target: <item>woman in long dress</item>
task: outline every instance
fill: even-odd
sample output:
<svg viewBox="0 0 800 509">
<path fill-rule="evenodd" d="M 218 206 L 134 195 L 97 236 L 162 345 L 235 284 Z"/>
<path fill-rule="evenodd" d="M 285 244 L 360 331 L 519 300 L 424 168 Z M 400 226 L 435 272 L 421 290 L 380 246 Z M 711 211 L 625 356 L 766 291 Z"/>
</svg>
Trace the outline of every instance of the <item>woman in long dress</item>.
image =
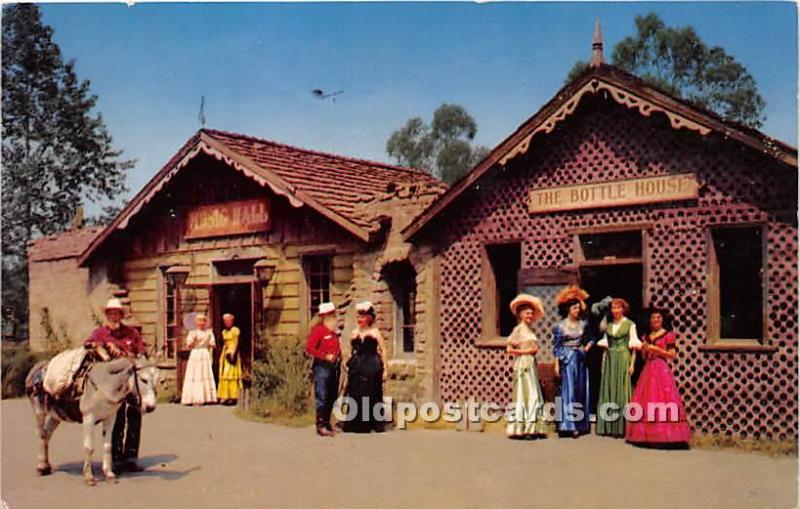
<svg viewBox="0 0 800 509">
<path fill-rule="evenodd" d="M 355 416 L 343 423 L 343 432 L 365 433 L 384 431 L 384 422 L 376 417 L 375 406 L 383 403 L 383 382 L 387 373 L 384 341 L 378 329 L 374 327 L 375 313 L 373 306 L 369 301 L 357 304 L 357 317 L 358 327 L 351 333 L 351 355 L 345 364 L 347 369 L 347 379 L 346 396 L 352 399 L 347 402 L 355 406 Z M 352 414 L 352 409 L 348 409 L 348 417 Z M 381 411 L 376 415 L 382 415 Z"/>
<path fill-rule="evenodd" d="M 684 406 L 668 363 L 676 357 L 676 336 L 671 330 L 667 313 L 660 310 L 651 310 L 649 314 L 649 332 L 643 337 L 642 354 L 645 360 L 645 364 L 631 399 L 631 404 L 637 404 L 641 407 L 643 416 L 641 420 L 627 423 L 626 440 L 630 443 L 656 445 L 688 445 L 691 439 L 691 431 L 686 418 Z M 663 412 L 655 410 L 658 408 L 667 409 Z"/>
<path fill-rule="evenodd" d="M 197 328 L 188 333 L 186 343 L 191 350 L 186 367 L 181 395 L 181 404 L 199 406 L 205 404 L 218 402 L 212 366 L 211 353 L 215 347 L 215 338 L 212 330 L 207 328 L 208 322 L 206 315 L 197 314 L 195 318 Z"/>
<path fill-rule="evenodd" d="M 560 374 L 561 382 L 560 400 L 561 410 L 558 425 L 559 434 L 575 438 L 590 431 L 589 373 L 586 355 L 595 342 L 588 340 L 587 323 L 582 317 L 586 310 L 585 300 L 589 297 L 588 293 L 576 286 L 570 286 L 561 291 L 555 300 L 563 320 L 553 326 L 554 354 L 556 358 L 555 368 L 556 376 Z"/>
<path fill-rule="evenodd" d="M 225 314 L 223 317 L 224 328 L 222 334 L 224 342 L 219 361 L 219 383 L 218 396 L 222 403 L 230 405 L 236 403 L 242 386 L 241 378 L 242 378 L 241 358 L 238 346 L 240 332 L 239 328 L 234 325 L 235 317 L 231 314 Z"/>
<path fill-rule="evenodd" d="M 540 298 L 521 293 L 510 304 L 512 313 L 517 317 L 519 322 L 508 338 L 506 351 L 514 357 L 513 370 L 513 406 L 507 418 L 507 435 L 511 438 L 537 438 L 547 436 L 547 426 L 544 416 L 544 400 L 538 376 L 535 355 L 538 351 L 538 340 L 532 329 L 532 324 L 543 316 L 543 308 Z"/>
<path fill-rule="evenodd" d="M 607 349 L 604 355 L 597 411 L 597 434 L 619 438 L 625 437 L 625 427 L 624 410 L 631 397 L 631 378 L 634 368 L 637 350 L 642 346 L 638 336 L 635 323 L 625 316 L 629 311 L 629 304 L 624 299 L 614 298 L 611 304 L 612 321 L 607 325 L 604 337 L 596 344 Z"/>
</svg>

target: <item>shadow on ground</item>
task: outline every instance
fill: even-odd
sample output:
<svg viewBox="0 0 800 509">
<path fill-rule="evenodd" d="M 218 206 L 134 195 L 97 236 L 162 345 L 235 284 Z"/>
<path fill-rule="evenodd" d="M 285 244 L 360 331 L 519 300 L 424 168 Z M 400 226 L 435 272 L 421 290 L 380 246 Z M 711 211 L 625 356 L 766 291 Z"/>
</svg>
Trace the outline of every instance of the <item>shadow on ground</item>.
<svg viewBox="0 0 800 509">
<path fill-rule="evenodd" d="M 176 460 L 177 456 L 173 454 L 163 454 L 143 457 L 139 458 L 139 462 L 146 470 L 139 472 L 122 473 L 119 478 L 152 477 L 156 477 L 170 481 L 180 480 L 193 472 L 201 469 L 200 465 L 183 471 L 165 470 L 167 464 Z M 64 473 L 75 476 L 82 476 L 83 462 L 72 462 L 59 465 L 55 471 Z M 93 464 L 93 470 L 96 476 L 102 472 L 102 461 L 95 461 Z"/>
</svg>

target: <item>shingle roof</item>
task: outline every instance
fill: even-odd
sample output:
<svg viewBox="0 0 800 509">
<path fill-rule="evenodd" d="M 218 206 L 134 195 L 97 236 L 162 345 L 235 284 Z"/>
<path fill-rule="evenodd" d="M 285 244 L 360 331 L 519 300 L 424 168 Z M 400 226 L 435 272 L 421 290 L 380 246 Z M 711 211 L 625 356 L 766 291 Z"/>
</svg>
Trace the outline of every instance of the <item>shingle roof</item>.
<svg viewBox="0 0 800 509">
<path fill-rule="evenodd" d="M 33 240 L 28 243 L 28 256 L 30 261 L 36 262 L 47 261 L 76 257 L 83 253 L 90 244 L 100 233 L 104 228 L 101 226 L 93 226 L 64 232 Z"/>
<path fill-rule="evenodd" d="M 277 174 L 287 183 L 311 197 L 318 203 L 371 232 L 380 227 L 361 205 L 386 192 L 389 186 L 400 184 L 416 185 L 438 195 L 446 190 L 446 185 L 423 170 L 391 165 L 378 162 L 309 150 L 245 135 L 203 128 L 202 132 L 225 145 L 229 149 L 251 160 L 261 169 Z"/>
<path fill-rule="evenodd" d="M 263 185 L 269 186 L 276 194 L 286 196 L 294 206 L 308 206 L 363 240 L 368 242 L 382 227 L 381 208 L 372 204 L 391 196 L 397 197 L 416 214 L 426 208 L 437 197 L 446 191 L 447 185 L 422 170 L 304 149 L 247 135 L 208 129 L 201 129 L 181 147 L 108 226 L 93 239 L 79 256 L 79 262 L 82 266 L 116 229 L 125 229 L 131 217 L 135 216 L 189 160 L 201 151 L 212 153 Z"/>
</svg>

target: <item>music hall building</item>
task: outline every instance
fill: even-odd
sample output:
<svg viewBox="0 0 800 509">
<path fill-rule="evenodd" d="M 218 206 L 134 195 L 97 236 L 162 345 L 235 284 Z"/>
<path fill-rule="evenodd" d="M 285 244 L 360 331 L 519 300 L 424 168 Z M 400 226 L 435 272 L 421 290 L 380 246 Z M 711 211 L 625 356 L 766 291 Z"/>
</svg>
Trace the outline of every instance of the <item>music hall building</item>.
<svg viewBox="0 0 800 509">
<path fill-rule="evenodd" d="M 447 186 L 423 171 L 312 151 L 238 134 L 204 129 L 188 140 L 106 228 L 81 228 L 31 242 L 29 249 L 31 346 L 43 350 L 54 336 L 80 345 L 102 317 L 102 305 L 112 294 L 124 297 L 129 322 L 139 325 L 151 350 L 167 373 L 176 373 L 179 381 L 187 352 L 183 341 L 195 312 L 208 314 L 221 347 L 221 314 L 232 313 L 242 333 L 240 341 L 245 377 L 270 340 L 280 337 L 294 339 L 301 349 L 319 302 L 332 300 L 339 308 L 346 337 L 355 325 L 355 303 L 366 299 L 374 302 L 390 358 L 387 393 L 400 398 L 432 398 L 433 346 L 427 333 L 435 316 L 433 258 L 425 249 L 413 250 L 399 232 Z"/>
<path fill-rule="evenodd" d="M 626 72 L 603 63 L 596 46 L 591 66 L 568 84 L 403 231 L 405 238 L 419 246 L 429 246 L 439 257 L 441 330 L 437 362 L 438 387 L 443 400 L 509 401 L 511 393 L 511 362 L 504 350 L 504 338 L 515 324 L 507 303 L 521 290 L 543 298 L 546 313 L 535 332 L 544 346 L 537 356 L 545 390 L 552 367 L 551 328 L 558 319 L 554 298 L 561 287 L 576 282 L 588 291 L 592 303 L 608 295 L 628 299 L 635 320 L 648 305 L 667 309 L 673 314 L 679 355 L 671 364 L 693 428 L 701 432 L 784 439 L 797 437 L 797 267 L 797 150 L 750 128 L 730 123 L 711 113 L 659 91 Z M 600 357 L 594 348 L 591 389 L 596 404 Z"/>
</svg>

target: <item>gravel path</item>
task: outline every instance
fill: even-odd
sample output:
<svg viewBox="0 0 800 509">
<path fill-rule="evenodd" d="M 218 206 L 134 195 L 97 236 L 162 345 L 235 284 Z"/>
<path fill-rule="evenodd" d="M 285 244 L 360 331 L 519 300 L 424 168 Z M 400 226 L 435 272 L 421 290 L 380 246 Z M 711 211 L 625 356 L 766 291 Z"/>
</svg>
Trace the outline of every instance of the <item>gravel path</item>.
<svg viewBox="0 0 800 509">
<path fill-rule="evenodd" d="M 239 420 L 225 407 L 188 408 L 162 404 L 155 413 L 145 416 L 141 457 L 147 471 L 122 478 L 118 484 L 101 483 L 92 488 L 84 486 L 80 473 L 82 457 L 80 425 L 62 424 L 51 443 L 51 460 L 56 472 L 47 478 L 35 474 L 36 442 L 27 400 L 2 401 L 2 498 L 8 509 L 135 508 L 338 508 L 465 508 L 548 507 L 682 509 L 793 508 L 797 503 L 797 460 L 731 451 L 666 451 L 639 449 L 613 439 L 590 436 L 575 440 L 511 441 L 496 433 L 462 433 L 443 431 L 399 431 L 363 436 L 340 435 L 332 439 L 318 439 L 310 428 L 296 429 Z M 99 474 L 99 455 L 94 469 Z"/>
</svg>

